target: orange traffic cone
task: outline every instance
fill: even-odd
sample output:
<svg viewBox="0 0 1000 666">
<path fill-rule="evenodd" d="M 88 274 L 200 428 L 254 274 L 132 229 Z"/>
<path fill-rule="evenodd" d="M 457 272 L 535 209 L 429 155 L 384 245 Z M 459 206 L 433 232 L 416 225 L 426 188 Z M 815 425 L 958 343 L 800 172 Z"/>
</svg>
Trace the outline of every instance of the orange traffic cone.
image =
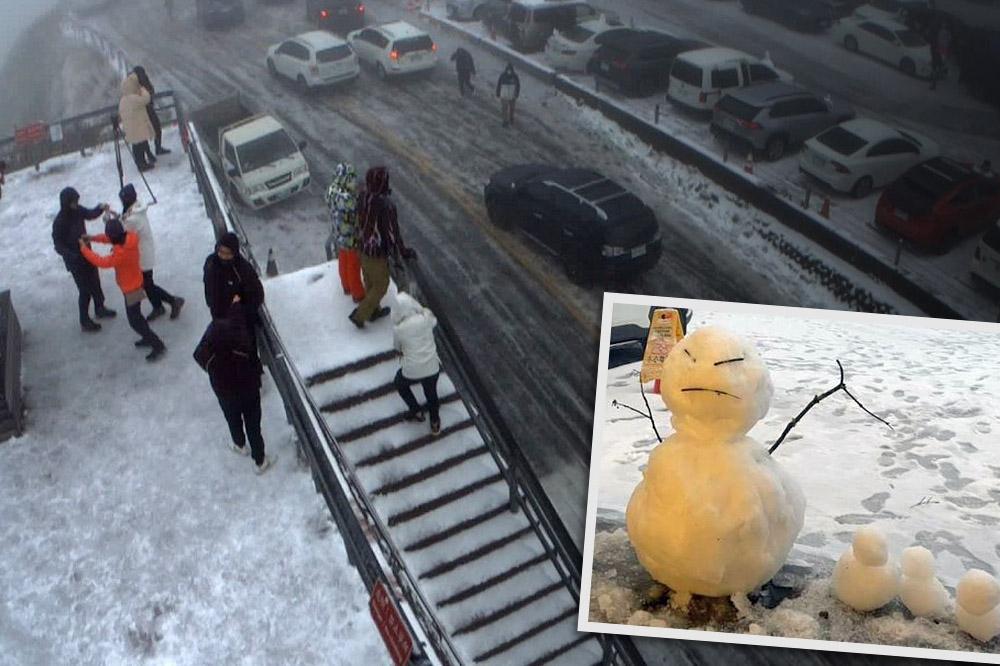
<svg viewBox="0 0 1000 666">
<path fill-rule="evenodd" d="M 751 150 L 747 156 L 747 162 L 744 166 L 744 169 L 747 174 L 753 175 L 754 171 L 754 164 L 753 151 Z"/>
<path fill-rule="evenodd" d="M 661 381 L 660 379 L 656 379 L 653 386 L 652 393 L 657 395 L 661 394 Z"/>
<path fill-rule="evenodd" d="M 823 218 L 828 219 L 830 218 L 830 200 L 828 196 L 824 198 L 820 213 Z"/>
</svg>

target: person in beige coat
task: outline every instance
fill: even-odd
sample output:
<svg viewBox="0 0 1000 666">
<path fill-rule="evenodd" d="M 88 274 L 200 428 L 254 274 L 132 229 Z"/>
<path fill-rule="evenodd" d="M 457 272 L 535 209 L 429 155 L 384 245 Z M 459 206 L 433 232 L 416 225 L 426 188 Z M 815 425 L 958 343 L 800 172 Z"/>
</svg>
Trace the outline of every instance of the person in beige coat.
<svg viewBox="0 0 1000 666">
<path fill-rule="evenodd" d="M 154 138 L 154 130 L 149 118 L 146 106 L 150 103 L 151 97 L 149 91 L 141 86 L 137 75 L 133 72 L 128 75 L 121 85 L 121 96 L 119 104 L 119 115 L 126 140 L 131 146 L 136 165 L 140 171 L 145 171 L 153 167 L 155 160 L 148 142 Z"/>
</svg>

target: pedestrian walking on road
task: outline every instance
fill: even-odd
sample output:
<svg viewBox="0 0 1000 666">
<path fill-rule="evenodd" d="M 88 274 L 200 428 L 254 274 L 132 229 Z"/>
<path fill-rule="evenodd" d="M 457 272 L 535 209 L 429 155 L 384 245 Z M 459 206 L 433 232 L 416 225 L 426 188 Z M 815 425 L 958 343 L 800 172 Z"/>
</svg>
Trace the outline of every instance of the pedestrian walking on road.
<svg viewBox="0 0 1000 666">
<path fill-rule="evenodd" d="M 476 73 L 474 61 L 470 52 L 462 47 L 458 47 L 449 59 L 455 63 L 460 95 L 464 97 L 467 88 L 470 94 L 475 92 L 474 86 L 471 82 L 471 77 Z"/>
<path fill-rule="evenodd" d="M 148 323 L 141 313 L 141 302 L 146 296 L 143 286 L 143 278 L 140 266 L 139 245 L 139 236 L 135 233 L 126 231 L 120 219 L 111 216 L 105 223 L 105 233 L 94 237 L 84 236 L 78 241 L 81 254 L 94 266 L 100 268 L 114 268 L 117 282 L 125 298 L 127 318 L 131 328 L 141 337 L 134 343 L 137 348 L 150 347 L 151 351 L 146 357 L 146 361 L 156 361 L 165 353 L 166 348 L 163 342 L 151 329 Z M 111 255 L 100 256 L 93 252 L 89 245 L 90 241 L 112 245 Z"/>
<path fill-rule="evenodd" d="M 514 69 L 512 63 L 508 62 L 507 66 L 499 78 L 496 87 L 496 97 L 500 98 L 501 106 L 501 114 L 504 127 L 508 127 L 513 125 L 516 102 L 520 93 L 520 83 L 519 78 Z"/>
<path fill-rule="evenodd" d="M 101 330 L 101 325 L 89 317 L 90 303 L 94 304 L 96 318 L 114 318 L 117 312 L 106 307 L 98 269 L 85 259 L 81 251 L 79 243 L 80 238 L 87 236 L 86 221 L 96 219 L 111 207 L 104 202 L 93 208 L 79 206 L 80 195 L 73 187 L 66 187 L 60 193 L 60 210 L 53 222 L 52 235 L 55 250 L 62 258 L 67 271 L 71 274 L 78 290 L 79 319 L 82 330 L 86 332 L 95 332 Z"/>
<path fill-rule="evenodd" d="M 162 127 L 161 122 L 156 112 L 153 98 L 155 94 L 155 90 L 151 81 L 143 66 L 137 66 L 132 69 L 136 75 L 141 87 L 148 91 L 150 97 L 150 101 L 145 108 L 154 132 L 155 155 L 159 155 L 169 154 L 172 150 L 162 147 Z"/>
<path fill-rule="evenodd" d="M 394 384 L 400 396 L 408 407 L 407 420 L 420 422 L 424 421 L 424 415 L 418 404 L 411 388 L 412 384 L 421 383 L 430 417 L 430 431 L 435 436 L 440 433 L 439 399 L 437 393 L 437 383 L 440 373 L 440 362 L 433 333 L 437 321 L 432 312 L 407 293 L 401 291 L 397 295 L 395 309 L 392 314 L 393 324 L 393 346 L 401 354 L 401 366 L 395 375 Z"/>
<path fill-rule="evenodd" d="M 266 472 L 277 460 L 265 454 L 265 445 L 261 431 L 261 403 L 260 394 L 262 370 L 256 352 L 256 343 L 250 336 L 246 310 L 239 294 L 233 296 L 225 313 L 213 319 L 195 351 L 194 358 L 209 375 L 210 382 L 227 423 L 232 441 L 229 448 L 242 455 L 250 454 L 256 466 L 257 475 Z"/>
<path fill-rule="evenodd" d="M 137 234 L 139 241 L 140 263 L 143 276 L 143 286 L 153 308 L 152 312 L 147 316 L 147 321 L 153 321 L 166 313 L 163 303 L 170 305 L 170 319 L 177 319 L 185 302 L 183 298 L 172 295 L 154 282 L 153 271 L 155 264 L 155 243 L 147 215 L 146 207 L 137 200 L 137 194 L 133 184 L 129 183 L 120 191 L 119 195 L 123 208 L 121 219 L 126 230 Z"/>
<path fill-rule="evenodd" d="M 344 293 L 351 295 L 354 303 L 359 303 L 365 298 L 365 290 L 361 275 L 361 267 L 359 251 L 358 206 L 358 185 L 356 172 L 352 164 L 342 163 L 335 167 L 333 178 L 326 194 L 325 199 L 332 215 L 332 227 L 330 243 L 336 249 L 340 280 Z"/>
<path fill-rule="evenodd" d="M 390 279 L 389 272 L 389 257 L 411 259 L 416 257 L 416 252 L 405 246 L 399 232 L 396 207 L 391 198 L 388 169 L 382 166 L 369 168 L 366 174 L 365 187 L 360 197 L 359 217 L 361 249 L 361 265 L 366 296 L 350 314 L 349 319 L 360 329 L 367 323 L 387 316 L 390 312 L 390 307 L 380 307 L 381 299 L 387 292 Z"/>
<path fill-rule="evenodd" d="M 152 102 L 150 92 L 141 86 L 136 73 L 132 71 L 121 84 L 121 96 L 119 104 L 119 114 L 126 141 L 130 144 L 136 165 L 140 172 L 146 171 L 154 167 L 156 159 L 150 150 L 149 141 L 154 139 L 155 133 L 146 107 Z"/>
</svg>

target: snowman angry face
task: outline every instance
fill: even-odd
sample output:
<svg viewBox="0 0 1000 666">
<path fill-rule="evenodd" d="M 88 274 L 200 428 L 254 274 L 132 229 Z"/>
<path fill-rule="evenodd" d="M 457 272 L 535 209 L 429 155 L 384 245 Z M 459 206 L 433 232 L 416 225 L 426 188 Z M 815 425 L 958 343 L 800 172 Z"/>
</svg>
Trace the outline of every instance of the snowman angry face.
<svg viewBox="0 0 1000 666">
<path fill-rule="evenodd" d="M 697 422 L 702 432 L 707 425 L 725 434 L 747 432 L 767 411 L 773 390 L 767 368 L 749 341 L 725 330 L 713 327 L 705 327 L 694 332 L 677 344 L 665 362 L 662 377 L 662 397 L 673 415 L 678 431 L 686 423 Z"/>
</svg>

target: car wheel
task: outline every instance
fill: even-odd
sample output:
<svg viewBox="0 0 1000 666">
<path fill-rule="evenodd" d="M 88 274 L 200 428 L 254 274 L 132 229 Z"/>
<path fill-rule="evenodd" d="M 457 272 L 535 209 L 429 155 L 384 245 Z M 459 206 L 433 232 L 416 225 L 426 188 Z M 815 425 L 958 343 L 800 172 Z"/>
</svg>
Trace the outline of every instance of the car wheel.
<svg viewBox="0 0 1000 666">
<path fill-rule="evenodd" d="M 768 139 L 765 146 L 765 154 L 769 161 L 775 161 L 784 156 L 788 146 L 788 141 L 786 137 L 780 135 L 776 135 Z"/>
<path fill-rule="evenodd" d="M 855 54 L 858 50 L 858 43 L 856 38 L 852 35 L 848 35 L 844 37 L 844 45 L 847 50 Z"/>
<path fill-rule="evenodd" d="M 301 74 L 296 77 L 296 85 L 299 91 L 305 93 L 309 91 L 309 87 L 304 77 Z"/>
<path fill-rule="evenodd" d="M 872 191 L 873 185 L 873 179 L 869 176 L 864 176 L 855 183 L 851 190 L 851 195 L 857 199 L 861 199 L 868 195 Z"/>
<path fill-rule="evenodd" d="M 267 69 L 270 76 L 277 78 L 278 74 L 274 63 L 272 59 L 267 59 Z"/>
<path fill-rule="evenodd" d="M 488 197 L 485 202 L 488 216 L 490 223 L 499 228 L 507 230 L 512 227 L 506 217 L 502 214 L 502 210 L 493 197 Z"/>
<path fill-rule="evenodd" d="M 381 63 L 376 63 L 376 74 L 379 79 L 385 81 L 388 79 L 388 75 L 384 67 Z"/>
<path fill-rule="evenodd" d="M 900 70 L 907 75 L 912 77 L 916 75 L 916 67 L 914 61 L 908 58 L 904 58 L 899 65 Z"/>
</svg>

